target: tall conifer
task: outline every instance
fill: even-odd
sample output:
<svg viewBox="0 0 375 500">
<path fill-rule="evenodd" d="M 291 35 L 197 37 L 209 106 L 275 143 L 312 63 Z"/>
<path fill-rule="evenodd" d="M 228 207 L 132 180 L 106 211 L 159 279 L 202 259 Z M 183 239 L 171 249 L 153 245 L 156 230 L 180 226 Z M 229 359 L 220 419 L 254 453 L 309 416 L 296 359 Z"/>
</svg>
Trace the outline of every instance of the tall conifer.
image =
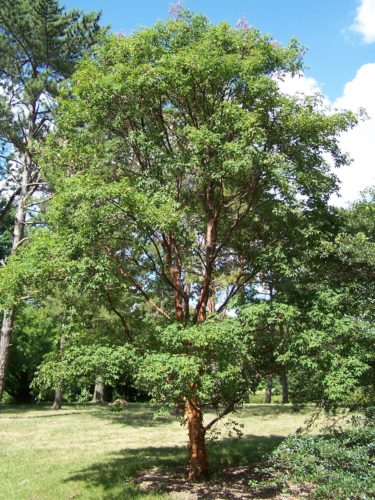
<svg viewBox="0 0 375 500">
<path fill-rule="evenodd" d="M 28 217 L 28 208 L 36 202 L 31 198 L 44 187 L 40 174 L 40 170 L 34 154 L 34 145 L 42 141 L 51 127 L 53 106 L 59 83 L 73 73 L 76 63 L 86 50 L 98 40 L 102 30 L 99 25 L 99 13 L 84 14 L 77 10 L 66 12 L 57 0 L 2 0 L 0 12 L 0 187 L 7 201 L 1 206 L 0 223 L 12 209 L 16 213 L 12 232 L 11 253 L 15 253 L 26 238 L 26 224 Z M 4 381 L 17 305 L 13 304 L 4 310 L 0 338 L 0 401 L 4 390 Z"/>
</svg>

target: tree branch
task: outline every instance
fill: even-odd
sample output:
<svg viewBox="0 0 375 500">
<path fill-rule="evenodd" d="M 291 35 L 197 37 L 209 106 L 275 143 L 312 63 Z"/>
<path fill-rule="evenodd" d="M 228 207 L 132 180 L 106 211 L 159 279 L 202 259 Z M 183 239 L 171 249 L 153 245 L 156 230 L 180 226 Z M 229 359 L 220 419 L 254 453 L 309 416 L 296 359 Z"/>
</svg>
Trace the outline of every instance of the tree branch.
<svg viewBox="0 0 375 500">
<path fill-rule="evenodd" d="M 11 208 L 14 200 L 19 193 L 20 195 L 21 189 L 21 187 L 18 187 L 12 194 L 2 211 L 0 213 L 0 221 L 2 221 L 7 213 Z"/>
<path fill-rule="evenodd" d="M 107 292 L 107 298 L 110 308 L 117 316 L 120 320 L 124 330 L 130 342 L 133 342 L 133 338 L 130 331 L 128 324 L 125 319 L 123 315 L 117 310 L 113 303 L 112 298 L 109 292 Z"/>
<path fill-rule="evenodd" d="M 160 307 L 154 302 L 148 294 L 133 276 L 129 273 L 124 270 L 122 265 L 118 258 L 114 256 L 112 251 L 107 247 L 105 248 L 111 257 L 116 259 L 119 264 L 119 270 L 122 275 L 131 281 L 131 282 L 135 287 L 142 295 L 145 299 L 152 307 L 156 311 L 170 321 L 171 317 Z"/>
<path fill-rule="evenodd" d="M 242 400 L 240 399 L 239 399 L 232 402 L 209 423 L 204 427 L 205 432 L 207 432 L 212 426 L 226 415 L 231 412 L 232 412 L 236 404 L 240 402 Z"/>
</svg>

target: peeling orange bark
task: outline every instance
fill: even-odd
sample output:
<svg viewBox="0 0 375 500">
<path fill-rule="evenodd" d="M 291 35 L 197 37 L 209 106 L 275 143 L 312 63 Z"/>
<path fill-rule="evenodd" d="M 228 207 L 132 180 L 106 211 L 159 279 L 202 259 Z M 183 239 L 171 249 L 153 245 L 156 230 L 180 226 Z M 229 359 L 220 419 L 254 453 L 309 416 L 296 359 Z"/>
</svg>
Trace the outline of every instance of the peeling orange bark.
<svg viewBox="0 0 375 500">
<path fill-rule="evenodd" d="M 185 416 L 187 421 L 189 433 L 189 480 L 198 481 L 207 477 L 208 473 L 208 468 L 205 441 L 205 435 L 206 431 L 203 425 L 203 414 L 196 401 L 188 400 L 185 405 Z"/>
</svg>

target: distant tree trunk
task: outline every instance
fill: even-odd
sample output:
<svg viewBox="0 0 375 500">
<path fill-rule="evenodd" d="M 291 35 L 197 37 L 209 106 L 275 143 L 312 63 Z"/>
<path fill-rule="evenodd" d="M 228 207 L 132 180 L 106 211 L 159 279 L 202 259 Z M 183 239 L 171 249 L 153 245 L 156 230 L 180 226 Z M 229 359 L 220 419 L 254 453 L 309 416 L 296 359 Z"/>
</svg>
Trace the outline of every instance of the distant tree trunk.
<svg viewBox="0 0 375 500">
<path fill-rule="evenodd" d="M 20 195 L 18 200 L 13 231 L 13 235 L 11 253 L 12 256 L 24 240 L 26 212 L 26 206 L 30 192 L 29 184 L 30 180 L 30 174 L 32 162 L 30 152 L 26 151 L 23 160 L 21 182 L 21 188 Z M 11 343 L 11 335 L 14 325 L 14 319 L 16 310 L 14 306 L 4 310 L 0 336 L 0 401 L 2 398 L 4 389 L 6 373 L 8 362 Z M 34 124 L 30 123 L 27 139 L 30 137 L 33 125 Z"/>
<path fill-rule="evenodd" d="M 94 403 L 104 403 L 105 401 L 105 388 L 102 377 L 98 376 L 96 379 L 93 397 L 91 402 Z"/>
<path fill-rule="evenodd" d="M 63 394 L 62 387 L 62 380 L 60 380 L 59 385 L 56 387 L 55 392 L 54 401 L 52 407 L 52 409 L 56 410 L 60 410 L 62 405 L 62 398 Z M 59 354 L 61 359 L 63 355 L 62 349 L 63 350 L 65 339 L 62 335 L 59 340 Z"/>
<path fill-rule="evenodd" d="M 267 380 L 267 382 L 265 394 L 265 403 L 271 403 L 272 395 L 272 387 L 273 377 L 272 375 L 268 375 Z"/>
<path fill-rule="evenodd" d="M 203 424 L 203 416 L 201 410 L 194 400 L 187 400 L 185 407 L 185 416 L 188 424 L 189 438 L 189 480 L 198 481 L 207 477 L 208 473 L 207 457 L 205 443 L 205 430 Z"/>
<path fill-rule="evenodd" d="M 62 390 L 59 386 L 59 388 L 56 388 L 55 393 L 54 400 L 53 404 L 52 409 L 56 410 L 60 410 L 62 405 Z"/>
<path fill-rule="evenodd" d="M 2 327 L 0 334 L 0 402 L 4 391 L 6 371 L 9 357 L 9 351 L 11 344 L 11 333 L 13 326 L 13 322 L 15 311 L 14 307 L 12 309 L 4 311 Z"/>
<path fill-rule="evenodd" d="M 216 312 L 216 306 L 215 295 L 213 294 L 208 298 L 207 308 L 210 313 L 212 313 Z"/>
<path fill-rule="evenodd" d="M 285 368 L 280 376 L 280 381 L 282 388 L 282 403 L 284 404 L 289 403 L 289 394 L 288 379 L 287 374 Z"/>
</svg>

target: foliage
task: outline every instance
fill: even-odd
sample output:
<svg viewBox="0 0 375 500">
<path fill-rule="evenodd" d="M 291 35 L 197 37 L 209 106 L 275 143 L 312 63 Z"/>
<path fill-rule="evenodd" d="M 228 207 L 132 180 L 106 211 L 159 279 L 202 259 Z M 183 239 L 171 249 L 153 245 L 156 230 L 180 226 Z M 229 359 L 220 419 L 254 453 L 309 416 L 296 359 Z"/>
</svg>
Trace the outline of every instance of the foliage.
<svg viewBox="0 0 375 500">
<path fill-rule="evenodd" d="M 203 406 L 210 403 L 232 406 L 245 392 L 244 385 L 252 385 L 257 370 L 247 336 L 241 333 L 238 321 L 228 319 L 221 321 L 230 299 L 264 271 L 270 261 L 279 262 L 280 268 L 292 265 L 291 245 L 300 248 L 304 237 L 330 213 L 324 202 L 336 187 L 335 178 L 329 174 L 326 153 L 338 167 L 348 160 L 338 149 L 337 134 L 353 126 L 357 118 L 351 113 L 323 113 L 318 99 L 291 98 L 280 93 L 275 77 L 299 71 L 303 49 L 293 39 L 285 49 L 254 29 L 237 30 L 224 23 L 215 26 L 202 16 L 183 11 L 177 18 L 127 37 L 111 36 L 104 40 L 93 58 L 82 61 L 61 104 L 57 131 L 41 154 L 46 174 L 56 190 L 47 218 L 50 227 L 64 244 L 65 256 L 70 263 L 65 278 L 105 301 L 117 289 L 121 297 L 130 297 L 127 305 L 132 312 L 147 312 L 148 327 L 144 333 L 136 329 L 131 341 L 140 359 L 137 378 L 154 396 L 172 404 L 185 396 L 198 397 Z M 218 320 L 208 318 L 209 300 Z"/>
<path fill-rule="evenodd" d="M 293 258 L 293 265 L 279 267 L 279 261 L 270 262 L 263 284 L 255 284 L 262 289 L 262 295 L 247 290 L 237 303 L 244 327 L 253 331 L 253 352 L 257 353 L 257 365 L 262 371 L 262 376 L 268 373 L 278 373 L 281 368 L 287 370 L 290 379 L 289 390 L 292 401 L 296 403 L 315 402 L 327 410 L 334 411 L 340 406 L 347 404 L 354 405 L 356 410 L 374 400 L 375 365 L 372 346 L 374 337 L 373 279 L 374 267 L 373 195 L 370 189 L 364 197 L 348 209 L 332 212 L 327 226 L 315 226 L 316 242 L 303 244 Z"/>
<path fill-rule="evenodd" d="M 12 404 L 14 404 L 15 401 L 14 398 L 5 391 L 3 394 L 3 397 L 1 403 L 5 405 Z"/>
<path fill-rule="evenodd" d="M 29 401 L 31 398 L 30 387 L 38 367 L 43 362 L 43 356 L 48 352 L 54 349 L 59 330 L 59 326 L 48 308 L 41 308 L 34 304 L 26 304 L 20 309 L 14 337 L 13 348 L 10 355 L 6 388 L 7 392 L 18 401 Z"/>
<path fill-rule="evenodd" d="M 141 386 L 148 389 L 155 401 L 171 404 L 184 401 L 184 398 L 199 400 L 201 405 L 215 407 L 219 405 L 228 406 L 243 400 L 254 373 L 254 365 L 252 355 L 248 345 L 248 338 L 241 329 L 238 320 L 229 318 L 219 321 L 212 317 L 201 324 L 188 327 L 176 324 L 158 331 L 156 343 L 150 351 L 143 355 L 137 370 L 137 379 Z"/>
<path fill-rule="evenodd" d="M 354 126 L 358 118 L 351 112 L 336 113 L 322 107 L 319 96 L 305 98 L 282 95 L 277 80 L 302 69 L 302 49 L 294 39 L 284 48 L 255 29 L 235 29 L 224 23 L 214 26 L 205 17 L 182 11 L 176 18 L 126 37 L 110 36 L 102 40 L 92 56 L 82 61 L 60 100 L 57 128 L 37 154 L 54 194 L 45 217 L 46 227 L 35 232 L 34 241 L 12 256 L 0 282 L 4 307 L 15 302 L 22 292 L 30 289 L 43 302 L 48 294 L 61 301 L 63 314 L 59 349 L 47 354 L 34 383 L 42 392 L 52 387 L 85 384 L 99 376 L 112 385 L 127 373 L 156 400 L 168 406 L 185 404 L 201 427 L 201 435 L 244 400 L 264 374 L 290 371 L 299 390 L 294 396 L 296 402 L 314 401 L 332 409 L 347 402 L 354 392 L 367 398 L 373 372 L 370 350 L 373 331 L 362 300 L 362 308 L 348 308 L 351 289 L 344 281 L 334 281 L 327 269 L 339 268 L 349 253 L 355 283 L 360 281 L 353 267 L 362 259 L 371 265 L 370 248 L 359 257 L 349 239 L 368 241 L 359 228 L 345 240 L 342 229 L 357 226 L 355 214 L 347 219 L 327 204 L 330 196 L 337 188 L 337 179 L 331 174 L 329 159 L 337 168 L 349 162 L 338 146 L 338 134 Z M 202 413 L 213 406 L 218 415 L 203 427 Z M 266 288 L 270 294 L 266 300 L 259 298 Z"/>
<path fill-rule="evenodd" d="M 44 142 L 46 135 L 53 127 L 53 116 L 58 88 L 62 81 L 71 75 L 75 68 L 77 60 L 99 39 L 103 31 L 98 24 L 99 15 L 95 13 L 86 15 L 77 10 L 66 12 L 64 7 L 60 7 L 58 0 L 4 0 L 1 6 L 0 23 L 0 161 L 1 197 L 7 200 L 1 204 L 0 223 L 2 227 L 0 236 L 3 244 L 3 222 L 10 237 L 5 253 L 14 255 L 30 237 L 29 227 L 44 226 L 42 214 L 48 188 L 41 175 L 40 167 L 35 154 L 38 145 Z M 23 300 L 19 293 L 20 281 L 11 272 L 5 300 L 1 305 L 3 316 L 0 339 L 0 399 L 3 393 L 5 378 L 18 304 Z"/>
<path fill-rule="evenodd" d="M 11 231 L 14 215 L 10 210 L 7 213 L 0 217 L 0 262 L 4 262 L 6 258 L 10 251 L 11 245 Z M 6 204 L 6 200 L 0 198 L 0 215 L 5 210 Z"/>
<path fill-rule="evenodd" d="M 321 289 L 316 291 L 311 286 L 298 288 L 299 295 L 305 294 L 304 301 L 299 304 L 295 299 L 293 305 L 286 303 L 287 299 L 294 299 L 282 289 L 272 301 L 263 300 L 243 306 L 239 310 L 239 317 L 244 330 L 249 336 L 251 350 L 254 354 L 259 376 L 264 376 L 269 373 L 278 373 L 281 368 L 286 370 L 291 380 L 290 391 L 291 400 L 296 404 L 314 402 L 328 410 L 334 411 L 337 407 L 350 403 L 371 401 L 373 388 L 374 370 L 372 349 L 374 332 L 372 323 L 365 318 L 356 316 L 347 306 L 347 293 L 326 287 L 321 282 Z"/>
<path fill-rule="evenodd" d="M 111 407 L 111 411 L 115 413 L 118 413 L 122 411 L 123 409 L 123 405 L 121 401 L 119 400 L 115 400 Z"/>
<path fill-rule="evenodd" d="M 103 382 L 114 385 L 119 378 L 123 379 L 130 370 L 129 366 L 132 364 L 132 354 L 131 350 L 128 346 L 113 348 L 92 344 L 94 345 L 79 348 L 75 347 L 63 349 L 62 353 L 54 351 L 47 354 L 43 363 L 38 369 L 37 376 L 33 383 L 34 387 L 39 389 L 41 397 L 49 390 L 54 387 L 60 386 L 73 387 L 79 385 L 84 385 L 95 380 L 96 377 L 99 373 L 103 378 Z"/>
<path fill-rule="evenodd" d="M 311 498 L 325 498 L 346 499 L 351 498 L 370 499 L 375 495 L 375 463 L 374 459 L 375 443 L 375 431 L 373 427 L 352 429 L 344 432 L 326 436 L 293 436 L 286 439 L 275 451 L 272 456 L 273 465 L 276 469 L 281 468 L 278 478 L 300 484 L 304 482 L 312 483 L 314 492 L 310 492 Z"/>
<path fill-rule="evenodd" d="M 375 281 L 375 229 L 374 225 L 375 213 L 375 188 L 369 188 L 357 202 L 353 203 L 350 208 L 342 212 L 343 221 L 342 228 L 333 245 L 326 246 L 326 253 L 331 259 L 331 264 L 328 270 L 331 281 L 337 286 L 345 287 L 348 293 L 347 308 L 364 318 L 373 321 L 375 313 L 374 303 L 375 291 L 374 285 Z"/>
<path fill-rule="evenodd" d="M 370 395 L 367 391 L 373 380 L 374 372 L 372 348 L 374 331 L 372 323 L 350 314 L 346 307 L 347 296 L 322 287 L 320 291 L 316 293 L 309 307 L 299 311 L 299 317 L 295 329 L 289 336 L 286 350 L 280 354 L 279 359 L 293 370 L 294 376 L 298 381 L 294 397 L 294 402 L 302 402 L 313 401 L 319 403 L 329 410 L 352 401 L 353 396 L 367 400 Z"/>
</svg>

